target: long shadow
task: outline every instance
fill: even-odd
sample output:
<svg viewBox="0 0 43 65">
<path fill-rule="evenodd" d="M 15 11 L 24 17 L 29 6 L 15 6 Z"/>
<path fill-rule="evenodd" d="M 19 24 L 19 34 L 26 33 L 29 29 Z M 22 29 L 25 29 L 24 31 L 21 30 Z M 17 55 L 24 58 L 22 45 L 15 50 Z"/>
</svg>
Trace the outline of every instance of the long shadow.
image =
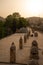
<svg viewBox="0 0 43 65">
<path fill-rule="evenodd" d="M 28 65 L 26 64 L 20 63 L 16 63 L 4 62 L 0 62 L 0 64 L 13 64 L 24 65 Z"/>
</svg>

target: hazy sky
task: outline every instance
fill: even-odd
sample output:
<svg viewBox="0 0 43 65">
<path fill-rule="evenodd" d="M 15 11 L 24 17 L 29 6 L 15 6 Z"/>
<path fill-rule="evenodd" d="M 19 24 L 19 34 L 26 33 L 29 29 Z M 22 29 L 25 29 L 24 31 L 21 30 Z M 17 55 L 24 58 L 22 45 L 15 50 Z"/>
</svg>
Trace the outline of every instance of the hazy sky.
<svg viewBox="0 0 43 65">
<path fill-rule="evenodd" d="M 0 16 L 5 17 L 10 14 L 15 13 L 13 12 L 18 12 L 22 15 L 21 16 L 25 17 L 36 16 L 38 16 L 43 17 L 43 0 L 0 0 Z"/>
</svg>

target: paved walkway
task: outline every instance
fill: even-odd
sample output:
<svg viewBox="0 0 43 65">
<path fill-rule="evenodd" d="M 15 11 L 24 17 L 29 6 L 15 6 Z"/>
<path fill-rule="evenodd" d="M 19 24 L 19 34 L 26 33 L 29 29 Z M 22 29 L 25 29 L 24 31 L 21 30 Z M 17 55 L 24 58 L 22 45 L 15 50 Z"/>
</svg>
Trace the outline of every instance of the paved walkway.
<svg viewBox="0 0 43 65">
<path fill-rule="evenodd" d="M 19 63 L 24 63 L 28 64 L 29 62 L 29 58 L 31 45 L 33 40 L 37 40 L 39 47 L 39 48 L 43 49 L 43 36 L 42 38 L 43 34 L 40 34 L 38 31 L 38 35 L 39 34 L 37 38 L 35 37 L 29 37 L 29 39 L 27 39 L 27 44 L 26 42 L 25 44 L 23 40 L 23 48 L 21 51 L 19 48 L 19 40 L 22 35 L 22 39 L 24 36 L 24 34 L 14 34 L 8 37 L 1 40 L 0 41 L 0 61 L 9 62 L 10 60 L 10 52 L 9 54 L 10 50 L 10 47 L 12 42 L 14 41 L 14 42 L 16 46 L 16 62 Z M 39 61 L 39 65 L 43 65 L 43 56 L 41 52 L 43 52 L 41 51 L 43 50 L 39 51 L 39 57 L 40 57 Z"/>
</svg>

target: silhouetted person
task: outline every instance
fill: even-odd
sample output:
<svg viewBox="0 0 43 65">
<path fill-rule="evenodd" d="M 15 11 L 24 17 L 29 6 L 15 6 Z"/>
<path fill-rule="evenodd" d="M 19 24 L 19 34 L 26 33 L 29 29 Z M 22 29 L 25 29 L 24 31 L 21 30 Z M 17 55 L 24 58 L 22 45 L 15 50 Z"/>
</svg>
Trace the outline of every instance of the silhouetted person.
<svg viewBox="0 0 43 65">
<path fill-rule="evenodd" d="M 23 47 L 23 41 L 22 37 L 20 37 L 19 44 L 19 49 L 22 49 Z"/>
<path fill-rule="evenodd" d="M 16 47 L 13 41 L 10 48 L 10 61 L 11 63 L 15 63 L 16 61 Z"/>
</svg>

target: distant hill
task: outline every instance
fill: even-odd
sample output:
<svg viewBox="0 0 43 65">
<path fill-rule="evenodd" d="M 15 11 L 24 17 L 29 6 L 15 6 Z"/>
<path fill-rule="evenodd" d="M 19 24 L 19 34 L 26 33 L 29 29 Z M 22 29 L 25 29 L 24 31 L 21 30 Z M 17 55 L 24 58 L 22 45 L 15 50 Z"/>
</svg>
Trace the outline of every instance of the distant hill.
<svg viewBox="0 0 43 65">
<path fill-rule="evenodd" d="M 0 21 L 3 21 L 4 23 L 5 20 L 6 19 L 0 16 Z"/>
<path fill-rule="evenodd" d="M 37 17 L 30 17 L 25 19 L 29 22 L 30 26 L 31 27 L 38 31 L 42 32 L 43 34 L 43 18 Z"/>
<path fill-rule="evenodd" d="M 35 23 L 36 24 L 40 22 L 43 23 L 43 18 L 37 17 L 30 17 L 25 19 L 27 19 L 28 22 L 29 20 L 29 23 Z"/>
</svg>

